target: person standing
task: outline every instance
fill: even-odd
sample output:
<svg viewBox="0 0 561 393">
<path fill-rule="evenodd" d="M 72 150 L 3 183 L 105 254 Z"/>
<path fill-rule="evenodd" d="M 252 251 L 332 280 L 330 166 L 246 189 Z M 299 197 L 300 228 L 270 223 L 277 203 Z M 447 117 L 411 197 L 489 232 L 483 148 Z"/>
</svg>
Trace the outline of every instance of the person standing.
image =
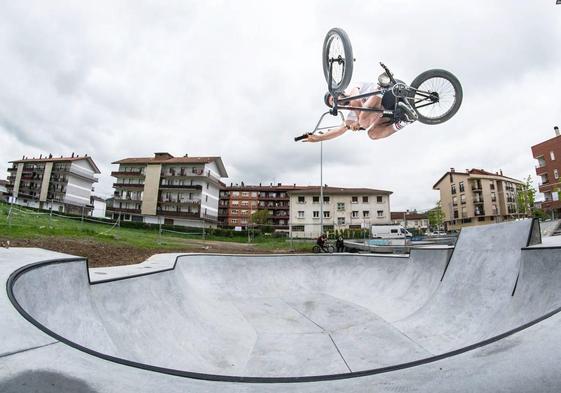
<svg viewBox="0 0 561 393">
<path fill-rule="evenodd" d="M 340 235 L 339 235 L 336 240 L 336 252 L 344 252 L 344 240 L 342 236 Z"/>
</svg>

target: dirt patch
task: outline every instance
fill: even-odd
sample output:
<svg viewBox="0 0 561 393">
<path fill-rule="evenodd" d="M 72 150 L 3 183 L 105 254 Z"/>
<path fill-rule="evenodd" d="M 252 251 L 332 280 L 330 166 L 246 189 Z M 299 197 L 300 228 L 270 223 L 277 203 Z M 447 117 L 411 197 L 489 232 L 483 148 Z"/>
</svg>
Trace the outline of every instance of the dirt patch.
<svg viewBox="0 0 561 393">
<path fill-rule="evenodd" d="M 174 252 L 186 252 L 230 253 L 265 253 L 261 250 L 258 250 L 251 244 L 232 243 L 226 242 L 194 240 L 187 245 L 175 248 L 144 248 L 122 245 L 114 245 L 89 239 L 62 239 L 59 237 L 43 237 L 35 239 L 14 239 L 10 240 L 10 247 L 35 247 L 88 258 L 91 267 L 115 266 L 139 263 L 144 261 L 154 254 Z M 6 246 L 6 241 L 4 238 L 2 246 Z"/>
</svg>

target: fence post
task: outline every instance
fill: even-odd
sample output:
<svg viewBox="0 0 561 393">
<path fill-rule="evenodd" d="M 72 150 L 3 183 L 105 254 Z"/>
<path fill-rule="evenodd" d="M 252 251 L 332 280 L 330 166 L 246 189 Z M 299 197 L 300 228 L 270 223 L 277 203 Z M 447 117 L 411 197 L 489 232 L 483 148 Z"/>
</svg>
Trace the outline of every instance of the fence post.
<svg viewBox="0 0 561 393">
<path fill-rule="evenodd" d="M 11 218 L 12 212 L 13 200 L 11 197 L 10 202 L 10 206 L 8 214 L 8 227 L 11 228 Z"/>
<path fill-rule="evenodd" d="M 52 227 L 52 223 L 51 225 L 52 219 L 52 201 L 51 201 L 49 213 L 49 217 L 48 224 L 49 229 L 53 228 Z"/>
<path fill-rule="evenodd" d="M 80 230 L 83 230 L 84 216 L 84 206 L 82 206 L 81 213 L 81 221 Z"/>
</svg>

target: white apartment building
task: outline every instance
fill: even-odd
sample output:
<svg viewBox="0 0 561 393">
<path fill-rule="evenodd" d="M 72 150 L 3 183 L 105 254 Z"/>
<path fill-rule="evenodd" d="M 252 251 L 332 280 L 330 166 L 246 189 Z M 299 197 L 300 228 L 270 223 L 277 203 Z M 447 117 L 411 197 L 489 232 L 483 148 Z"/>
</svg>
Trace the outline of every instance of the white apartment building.
<svg viewBox="0 0 561 393">
<path fill-rule="evenodd" d="M 14 203 L 25 206 L 43 209 L 51 209 L 62 212 L 78 214 L 85 214 L 91 208 L 90 197 L 93 190 L 93 183 L 98 181 L 95 175 L 101 173 L 92 158 L 86 155 L 81 157 L 73 154 L 69 157 L 55 157 L 51 155 L 37 158 L 28 158 L 24 157 L 20 160 L 10 161 L 13 166 L 7 169 L 9 173 L 7 186 L 9 195 Z"/>
<path fill-rule="evenodd" d="M 307 187 L 294 191 L 289 191 L 290 201 L 290 223 L 289 230 L 292 237 L 301 238 L 315 238 L 322 234 L 336 230 L 369 228 L 374 224 L 391 224 L 390 207 L 390 199 L 391 191 L 363 188 L 323 187 L 323 204 L 320 203 L 320 187 Z M 321 228 L 321 216 L 323 212 L 323 228 Z"/>
<path fill-rule="evenodd" d="M 116 219 L 154 224 L 175 225 L 193 227 L 215 227 L 218 220 L 219 189 L 225 185 L 219 179 L 228 176 L 220 157 L 175 157 L 168 153 L 155 153 L 154 157 L 140 158 L 128 158 L 112 163 L 120 165 L 118 169 L 110 174 L 117 179 L 113 186 L 115 190 L 112 205 L 107 207 L 107 216 Z"/>
</svg>

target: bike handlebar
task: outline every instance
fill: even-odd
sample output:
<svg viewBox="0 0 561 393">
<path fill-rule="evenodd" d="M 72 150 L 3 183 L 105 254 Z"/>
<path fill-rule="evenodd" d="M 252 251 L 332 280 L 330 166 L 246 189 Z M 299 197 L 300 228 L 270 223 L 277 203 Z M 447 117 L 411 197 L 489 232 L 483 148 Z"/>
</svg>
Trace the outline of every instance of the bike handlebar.
<svg viewBox="0 0 561 393">
<path fill-rule="evenodd" d="M 294 138 L 294 139 L 296 142 L 304 139 L 307 139 L 309 135 L 311 135 L 310 133 L 306 133 L 302 135 Z"/>
</svg>

